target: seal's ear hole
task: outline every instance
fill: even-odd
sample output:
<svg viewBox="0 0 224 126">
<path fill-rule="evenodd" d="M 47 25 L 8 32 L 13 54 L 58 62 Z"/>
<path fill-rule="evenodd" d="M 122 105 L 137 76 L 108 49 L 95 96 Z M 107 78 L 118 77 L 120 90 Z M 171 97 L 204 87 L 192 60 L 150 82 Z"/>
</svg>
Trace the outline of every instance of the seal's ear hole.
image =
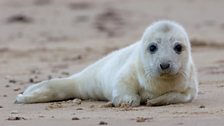
<svg viewBox="0 0 224 126">
<path fill-rule="evenodd" d="M 173 47 L 174 51 L 178 54 L 182 54 L 181 53 L 183 50 L 183 45 L 179 44 L 181 43 L 177 43 L 174 45 L 174 49 Z"/>
<path fill-rule="evenodd" d="M 154 54 L 158 49 L 158 47 L 156 43 L 151 43 L 148 48 L 149 52 L 152 54 Z"/>
</svg>

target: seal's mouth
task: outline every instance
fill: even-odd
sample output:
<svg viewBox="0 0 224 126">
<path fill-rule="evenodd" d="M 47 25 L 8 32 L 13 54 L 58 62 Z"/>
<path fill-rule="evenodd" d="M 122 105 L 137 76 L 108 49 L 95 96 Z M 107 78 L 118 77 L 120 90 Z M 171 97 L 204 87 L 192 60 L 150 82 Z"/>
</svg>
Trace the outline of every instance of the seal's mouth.
<svg viewBox="0 0 224 126">
<path fill-rule="evenodd" d="M 172 79 L 177 77 L 178 75 L 178 73 L 166 72 L 162 72 L 161 74 L 160 72 L 159 78 L 166 79 Z"/>
<path fill-rule="evenodd" d="M 173 75 L 166 73 L 162 73 L 162 75 L 161 73 L 159 77 L 162 78 L 166 79 L 173 78 Z"/>
</svg>

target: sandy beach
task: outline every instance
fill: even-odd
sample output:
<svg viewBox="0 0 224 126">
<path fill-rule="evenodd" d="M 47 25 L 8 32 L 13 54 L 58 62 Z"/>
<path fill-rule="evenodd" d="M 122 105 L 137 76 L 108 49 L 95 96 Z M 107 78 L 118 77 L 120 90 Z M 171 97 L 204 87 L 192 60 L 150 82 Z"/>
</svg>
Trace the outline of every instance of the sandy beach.
<svg viewBox="0 0 224 126">
<path fill-rule="evenodd" d="M 22 126 L 27 125 L 31 126 L 48 125 L 91 125 L 95 126 L 100 125 L 127 125 L 132 126 L 136 125 L 167 126 L 187 126 L 191 125 L 198 126 L 220 126 L 224 124 L 224 35 L 224 16 L 222 16 L 224 1 L 220 0 L 171 0 L 169 1 L 159 0 L 64 0 L 0 0 L 0 7 L 0 97 L 0 126 Z M 16 96 L 31 84 L 45 80 L 58 77 L 66 77 L 78 72 L 90 64 L 98 60 L 112 51 L 129 45 L 139 40 L 146 27 L 155 21 L 165 19 L 177 21 L 185 27 L 191 40 L 193 57 L 197 68 L 199 80 L 199 86 L 200 90 L 197 99 L 190 103 L 153 107 L 142 106 L 133 108 L 127 107 L 119 108 L 102 106 L 108 102 L 88 100 L 78 103 L 74 100 L 47 103 L 31 104 L 14 104 Z"/>
</svg>

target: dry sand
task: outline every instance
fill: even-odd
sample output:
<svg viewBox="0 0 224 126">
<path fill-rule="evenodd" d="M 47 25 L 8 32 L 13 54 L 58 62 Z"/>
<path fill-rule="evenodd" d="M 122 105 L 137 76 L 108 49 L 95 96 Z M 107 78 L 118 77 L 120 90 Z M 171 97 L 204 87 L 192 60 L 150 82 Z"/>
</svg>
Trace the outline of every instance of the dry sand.
<svg viewBox="0 0 224 126">
<path fill-rule="evenodd" d="M 0 126 L 6 126 L 13 125 L 17 126 L 30 125 L 28 126 L 51 125 L 152 125 L 158 126 L 163 125 L 169 126 L 182 125 L 194 125 L 207 126 L 211 125 L 220 126 L 224 124 L 224 61 L 223 57 L 224 53 L 224 16 L 222 16 L 224 1 L 220 0 L 170 0 L 169 2 L 164 0 L 94 0 L 54 0 L 0 0 L 0 71 Z M 37 104 L 14 104 L 15 97 L 33 82 L 37 82 L 55 77 L 66 77 L 81 70 L 88 65 L 112 51 L 130 44 L 138 40 L 146 27 L 151 23 L 159 19 L 171 19 L 181 23 L 187 30 L 192 41 L 193 49 L 193 54 L 198 70 L 200 85 L 200 90 L 198 98 L 191 103 L 171 105 L 158 107 L 149 107 L 143 106 L 132 108 L 110 108 L 100 107 L 107 102 L 91 101 L 82 101 L 81 104 L 71 101 Z"/>
</svg>

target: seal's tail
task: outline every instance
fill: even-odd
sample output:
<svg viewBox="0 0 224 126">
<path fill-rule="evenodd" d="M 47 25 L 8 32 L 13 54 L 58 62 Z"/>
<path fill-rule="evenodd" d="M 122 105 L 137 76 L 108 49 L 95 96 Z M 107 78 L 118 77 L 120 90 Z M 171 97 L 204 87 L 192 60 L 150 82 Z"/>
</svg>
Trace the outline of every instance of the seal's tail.
<svg viewBox="0 0 224 126">
<path fill-rule="evenodd" d="M 76 93 L 75 80 L 71 78 L 61 78 L 59 79 L 54 79 L 41 82 L 37 84 L 34 84 L 30 86 L 25 90 L 23 94 L 19 94 L 16 98 L 15 104 L 16 103 L 30 103 L 47 102 L 52 101 L 63 100 L 73 98 L 78 95 L 74 94 Z"/>
</svg>

